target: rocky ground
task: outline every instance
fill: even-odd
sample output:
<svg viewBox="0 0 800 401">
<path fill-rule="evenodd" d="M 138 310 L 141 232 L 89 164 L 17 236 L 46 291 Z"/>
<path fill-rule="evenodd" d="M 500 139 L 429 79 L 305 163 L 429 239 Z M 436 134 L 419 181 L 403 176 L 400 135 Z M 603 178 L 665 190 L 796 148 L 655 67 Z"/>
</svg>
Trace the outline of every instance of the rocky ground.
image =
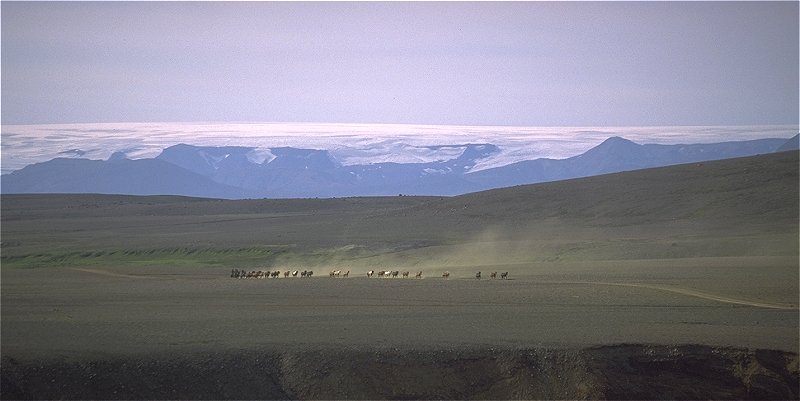
<svg viewBox="0 0 800 401">
<path fill-rule="evenodd" d="M 531 348 L 471 348 L 415 350 L 373 349 L 257 350 L 213 353 L 144 355 L 126 358 L 70 360 L 22 360 L 6 357 L 2 359 L 2 399 L 798 399 L 798 355 L 787 352 L 704 346 L 617 345 L 576 349 Z"/>
</svg>

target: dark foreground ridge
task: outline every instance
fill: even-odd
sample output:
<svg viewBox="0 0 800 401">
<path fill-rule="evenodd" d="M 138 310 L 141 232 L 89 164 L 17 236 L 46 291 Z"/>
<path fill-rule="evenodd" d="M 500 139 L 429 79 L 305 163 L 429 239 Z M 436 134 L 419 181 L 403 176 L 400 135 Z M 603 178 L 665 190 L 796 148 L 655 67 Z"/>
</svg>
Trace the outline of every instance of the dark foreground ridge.
<svg viewBox="0 0 800 401">
<path fill-rule="evenodd" d="M 88 359 L 20 360 L 7 356 L 2 357 L 2 399 L 798 399 L 798 355 L 790 352 L 692 345 L 617 345 L 577 349 L 533 348 L 472 348 L 437 350 L 371 349 L 258 350 Z"/>
</svg>

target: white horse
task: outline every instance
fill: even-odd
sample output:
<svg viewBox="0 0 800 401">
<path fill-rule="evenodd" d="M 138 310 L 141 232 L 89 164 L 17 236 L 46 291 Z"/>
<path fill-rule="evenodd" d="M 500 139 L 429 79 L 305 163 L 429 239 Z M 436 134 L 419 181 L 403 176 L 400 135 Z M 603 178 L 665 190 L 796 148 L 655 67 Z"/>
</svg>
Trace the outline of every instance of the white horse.
<svg viewBox="0 0 800 401">
<path fill-rule="evenodd" d="M 369 278 L 373 276 L 375 272 L 373 271 L 375 270 L 371 270 L 367 272 L 367 277 Z"/>
</svg>

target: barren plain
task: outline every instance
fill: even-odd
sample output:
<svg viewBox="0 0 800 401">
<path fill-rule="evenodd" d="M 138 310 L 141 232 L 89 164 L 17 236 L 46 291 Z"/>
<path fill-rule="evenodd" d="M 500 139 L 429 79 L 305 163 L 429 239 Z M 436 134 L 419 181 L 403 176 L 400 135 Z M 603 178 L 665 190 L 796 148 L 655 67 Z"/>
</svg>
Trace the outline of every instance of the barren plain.
<svg viewBox="0 0 800 401">
<path fill-rule="evenodd" d="M 2 197 L 2 398 L 17 398 L 337 398 L 798 398 L 798 151 L 771 155 L 639 171 L 441 198 L 409 197 L 232 201 L 175 197 L 139 197 L 96 195 L 15 195 Z M 233 279 L 233 270 L 314 270 L 313 278 Z M 368 270 L 423 271 L 423 278 L 366 278 Z M 488 279 L 489 272 L 509 272 L 509 280 Z M 349 277 L 329 278 L 330 270 L 350 271 Z"/>
</svg>

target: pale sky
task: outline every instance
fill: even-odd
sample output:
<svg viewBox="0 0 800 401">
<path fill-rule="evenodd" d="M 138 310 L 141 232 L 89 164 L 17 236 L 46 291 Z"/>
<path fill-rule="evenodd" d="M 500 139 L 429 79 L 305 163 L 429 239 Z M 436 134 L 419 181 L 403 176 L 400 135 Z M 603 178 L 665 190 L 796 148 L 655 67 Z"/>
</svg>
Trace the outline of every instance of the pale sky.
<svg viewBox="0 0 800 401">
<path fill-rule="evenodd" d="M 602 2 L 598 3 L 556 2 L 387 2 L 325 3 L 264 2 L 132 2 L 2 2 L 2 124 L 203 121 L 318 122 L 542 126 L 798 124 L 798 2 Z"/>
</svg>

